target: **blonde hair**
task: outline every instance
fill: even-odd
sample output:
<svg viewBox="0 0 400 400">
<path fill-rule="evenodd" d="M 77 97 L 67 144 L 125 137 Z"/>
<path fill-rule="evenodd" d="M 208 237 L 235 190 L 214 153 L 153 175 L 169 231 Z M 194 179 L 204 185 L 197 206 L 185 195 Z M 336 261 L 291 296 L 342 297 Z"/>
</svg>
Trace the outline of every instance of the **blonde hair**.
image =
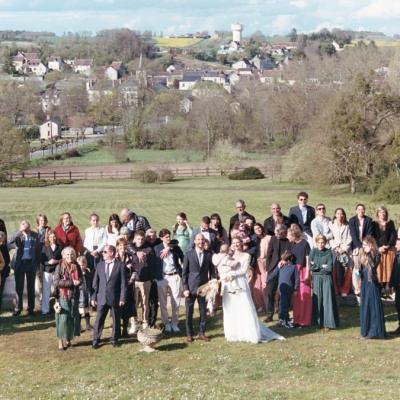
<svg viewBox="0 0 400 400">
<path fill-rule="evenodd" d="M 83 266 L 87 267 L 88 265 L 87 260 L 85 256 L 79 256 L 76 260 L 78 264 L 82 267 Z"/>
<path fill-rule="evenodd" d="M 327 239 L 324 235 L 320 234 L 319 234 L 314 238 L 314 242 L 317 243 L 322 240 L 322 242 L 323 240 L 325 244 L 327 243 Z"/>
</svg>

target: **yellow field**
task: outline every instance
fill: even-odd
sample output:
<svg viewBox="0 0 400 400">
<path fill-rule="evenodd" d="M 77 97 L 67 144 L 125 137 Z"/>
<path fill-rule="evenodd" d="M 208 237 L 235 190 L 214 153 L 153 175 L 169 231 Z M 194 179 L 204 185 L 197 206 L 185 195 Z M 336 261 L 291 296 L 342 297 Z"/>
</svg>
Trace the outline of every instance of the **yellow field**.
<svg viewBox="0 0 400 400">
<path fill-rule="evenodd" d="M 381 47 L 395 47 L 400 46 L 400 40 L 395 40 L 390 39 L 386 40 L 374 40 L 376 46 Z M 362 41 L 360 40 L 354 40 L 350 45 L 346 45 L 346 47 L 353 47 L 355 46 L 357 42 Z M 364 43 L 368 44 L 371 41 L 369 40 L 364 40 L 363 39 Z"/>
<path fill-rule="evenodd" d="M 156 42 L 157 45 L 161 47 L 172 47 L 181 48 L 190 46 L 194 45 L 198 43 L 204 39 L 192 38 L 176 38 L 160 37 L 156 37 L 158 38 L 154 38 Z"/>
</svg>

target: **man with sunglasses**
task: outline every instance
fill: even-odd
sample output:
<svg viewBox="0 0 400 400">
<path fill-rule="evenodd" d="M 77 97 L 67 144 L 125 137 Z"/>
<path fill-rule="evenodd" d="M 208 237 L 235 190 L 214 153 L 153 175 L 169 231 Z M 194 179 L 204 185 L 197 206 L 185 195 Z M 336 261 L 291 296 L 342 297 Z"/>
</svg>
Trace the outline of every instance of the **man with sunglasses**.
<svg viewBox="0 0 400 400">
<path fill-rule="evenodd" d="M 288 215 L 290 222 L 299 225 L 301 229 L 304 233 L 308 242 L 310 243 L 310 246 L 313 246 L 311 226 L 311 222 L 315 217 L 315 212 L 314 208 L 308 205 L 308 194 L 305 192 L 299 192 L 297 196 L 298 206 L 291 207 Z"/>
<path fill-rule="evenodd" d="M 112 328 L 111 343 L 114 347 L 118 346 L 118 340 L 120 336 L 121 314 L 121 307 L 125 304 L 126 288 L 127 283 L 126 280 L 124 264 L 115 258 L 116 250 L 114 246 L 106 245 L 103 251 L 103 257 L 104 261 L 99 262 L 96 269 L 93 281 L 93 294 L 92 307 L 97 306 L 97 314 L 93 334 L 93 342 L 92 347 L 95 349 L 99 348 L 99 345 L 106 318 L 110 309 L 113 321 Z"/>
<path fill-rule="evenodd" d="M 323 235 L 328 241 L 326 245 L 329 249 L 329 241 L 334 238 L 329 225 L 331 219 L 328 217 L 326 217 L 326 208 L 324 204 L 321 203 L 316 206 L 316 217 L 312 220 L 311 225 L 311 230 L 314 239 L 318 235 Z"/>
</svg>

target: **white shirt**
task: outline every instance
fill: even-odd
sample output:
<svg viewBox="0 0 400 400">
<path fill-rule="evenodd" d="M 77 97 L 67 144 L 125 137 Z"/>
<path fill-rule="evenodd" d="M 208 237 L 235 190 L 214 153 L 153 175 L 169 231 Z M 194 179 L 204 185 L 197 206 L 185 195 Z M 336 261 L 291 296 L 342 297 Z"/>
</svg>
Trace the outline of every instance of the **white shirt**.
<svg viewBox="0 0 400 400">
<path fill-rule="evenodd" d="M 203 261 L 204 255 L 204 251 L 202 251 L 196 250 L 196 252 L 199 262 L 200 266 L 201 266 Z"/>
<path fill-rule="evenodd" d="M 106 244 L 106 234 L 105 229 L 101 227 L 98 227 L 94 228 L 90 227 L 85 230 L 85 232 L 84 247 L 90 252 L 94 251 L 94 246 L 98 246 L 96 250 L 100 253 L 103 249 Z"/>
<path fill-rule="evenodd" d="M 172 274 L 176 272 L 176 269 L 174 263 L 173 256 L 171 252 L 169 252 L 168 256 L 163 259 L 163 273 L 166 274 Z"/>
<path fill-rule="evenodd" d="M 302 213 L 303 223 L 306 223 L 307 217 L 307 208 L 303 206 L 299 206 L 301 213 Z"/>
</svg>

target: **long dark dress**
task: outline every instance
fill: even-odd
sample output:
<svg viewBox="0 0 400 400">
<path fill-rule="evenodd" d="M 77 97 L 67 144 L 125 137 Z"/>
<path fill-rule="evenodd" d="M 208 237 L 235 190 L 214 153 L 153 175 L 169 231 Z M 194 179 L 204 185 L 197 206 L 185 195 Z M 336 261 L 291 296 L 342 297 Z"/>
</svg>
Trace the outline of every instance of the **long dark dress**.
<svg viewBox="0 0 400 400">
<path fill-rule="evenodd" d="M 371 338 L 385 338 L 386 335 L 383 306 L 381 300 L 381 289 L 377 277 L 377 268 L 380 262 L 380 257 L 378 253 L 374 258 L 369 255 L 367 265 L 361 264 L 361 294 L 360 317 L 361 336 Z"/>
<path fill-rule="evenodd" d="M 312 323 L 321 327 L 333 329 L 337 328 L 339 325 L 339 318 L 333 284 L 332 276 L 333 262 L 333 258 L 331 250 L 325 248 L 321 250 L 315 248 L 311 250 L 309 257 L 310 265 L 310 271 L 312 271 L 313 295 L 313 308 Z"/>
</svg>

